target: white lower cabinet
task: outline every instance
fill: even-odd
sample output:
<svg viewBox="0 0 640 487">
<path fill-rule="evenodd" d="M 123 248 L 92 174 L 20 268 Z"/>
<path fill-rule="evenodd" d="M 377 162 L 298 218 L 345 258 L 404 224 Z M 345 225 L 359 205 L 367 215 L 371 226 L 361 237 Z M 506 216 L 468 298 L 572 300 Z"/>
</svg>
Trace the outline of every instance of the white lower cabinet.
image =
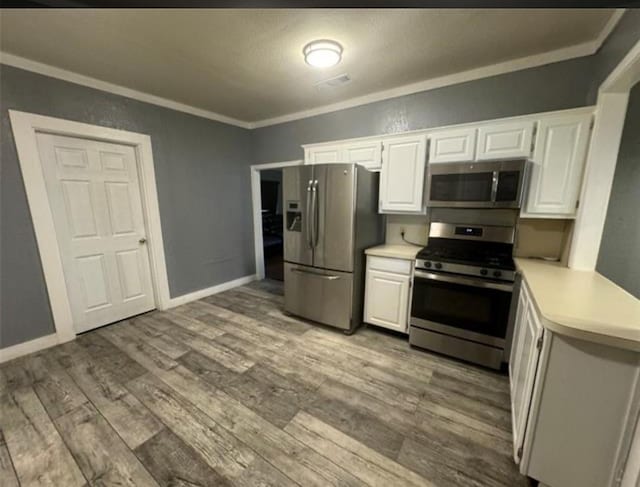
<svg viewBox="0 0 640 487">
<path fill-rule="evenodd" d="M 401 332 L 407 333 L 408 327 L 410 292 L 412 262 L 408 260 L 368 256 L 367 261 L 364 313 L 364 322 Z"/>
<path fill-rule="evenodd" d="M 521 289 L 516 316 L 515 329 L 509 365 L 510 387 L 512 407 L 512 428 L 514 444 L 514 459 L 518 464 L 522 455 L 526 425 L 539 358 L 543 334 L 543 329 L 537 316 L 535 308 L 523 281 Z"/>
<path fill-rule="evenodd" d="M 515 459 L 521 473 L 549 487 L 616 487 L 620 485 L 640 406 L 640 352 L 571 337 L 549 330 L 551 324 L 539 313 L 534 297 L 523 279 L 517 312 L 509 372 L 511 393 L 512 423 Z"/>
</svg>

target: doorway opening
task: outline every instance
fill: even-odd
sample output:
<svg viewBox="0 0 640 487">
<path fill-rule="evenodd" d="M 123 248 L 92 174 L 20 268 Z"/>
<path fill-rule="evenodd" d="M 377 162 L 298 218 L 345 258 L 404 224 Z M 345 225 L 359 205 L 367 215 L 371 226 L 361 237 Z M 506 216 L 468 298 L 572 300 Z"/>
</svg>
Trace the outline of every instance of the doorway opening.
<svg viewBox="0 0 640 487">
<path fill-rule="evenodd" d="M 260 171 L 261 207 L 263 250 L 264 260 L 265 278 L 279 281 L 283 281 L 283 227 L 282 194 L 282 169 L 278 168 Z"/>
<path fill-rule="evenodd" d="M 283 209 L 284 203 L 282 199 L 283 190 L 282 185 L 282 168 L 304 164 L 302 160 L 294 160 L 292 161 L 276 162 L 251 166 L 251 179 L 254 233 L 254 239 L 256 274 L 258 280 L 267 278 L 277 280 L 283 280 L 284 271 L 283 256 L 284 241 L 283 236 Z"/>
</svg>

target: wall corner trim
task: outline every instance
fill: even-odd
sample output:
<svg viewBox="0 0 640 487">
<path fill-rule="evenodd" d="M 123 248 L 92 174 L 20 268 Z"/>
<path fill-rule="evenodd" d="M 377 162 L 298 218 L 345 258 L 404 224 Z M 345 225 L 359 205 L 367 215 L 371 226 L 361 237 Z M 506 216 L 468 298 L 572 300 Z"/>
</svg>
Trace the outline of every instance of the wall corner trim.
<svg viewBox="0 0 640 487">
<path fill-rule="evenodd" d="M 258 275 L 252 274 L 203 289 L 189 293 L 170 299 L 165 309 L 168 309 L 183 305 L 230 289 L 244 285 L 256 280 Z"/>
<path fill-rule="evenodd" d="M 10 360 L 54 346 L 62 343 L 58 338 L 57 333 L 52 333 L 54 334 L 47 335 L 11 346 L 0 349 L 0 363 L 6 362 Z"/>
</svg>

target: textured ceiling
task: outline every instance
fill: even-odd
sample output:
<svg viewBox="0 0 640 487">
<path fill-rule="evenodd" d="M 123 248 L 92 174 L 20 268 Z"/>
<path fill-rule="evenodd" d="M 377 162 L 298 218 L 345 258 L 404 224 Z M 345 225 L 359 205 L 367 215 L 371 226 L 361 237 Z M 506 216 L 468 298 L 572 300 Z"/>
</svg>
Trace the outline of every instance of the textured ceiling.
<svg viewBox="0 0 640 487">
<path fill-rule="evenodd" d="M 244 10 L 191 10 L 3 10 L 0 19 L 0 49 L 5 52 L 244 121 L 252 122 L 313 108 L 420 81 L 592 41 L 597 38 L 614 10 Z M 344 46 L 343 62 L 336 67 L 320 70 L 305 65 L 301 51 L 306 42 L 320 38 L 335 39 Z M 348 72 L 353 82 L 336 88 L 318 90 L 314 82 Z"/>
</svg>

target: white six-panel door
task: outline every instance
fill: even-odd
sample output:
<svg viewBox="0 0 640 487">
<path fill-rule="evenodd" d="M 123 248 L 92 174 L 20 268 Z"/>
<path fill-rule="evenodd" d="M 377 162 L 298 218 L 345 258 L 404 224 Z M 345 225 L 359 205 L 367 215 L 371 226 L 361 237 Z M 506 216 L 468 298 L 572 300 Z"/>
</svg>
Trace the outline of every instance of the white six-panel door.
<svg viewBox="0 0 640 487">
<path fill-rule="evenodd" d="M 70 298 L 76 332 L 81 332 L 151 310 L 155 307 L 140 190 L 135 152 L 132 147 L 84 139 L 45 134 L 37 134 L 38 148 L 62 261 L 67 289 Z"/>
</svg>

